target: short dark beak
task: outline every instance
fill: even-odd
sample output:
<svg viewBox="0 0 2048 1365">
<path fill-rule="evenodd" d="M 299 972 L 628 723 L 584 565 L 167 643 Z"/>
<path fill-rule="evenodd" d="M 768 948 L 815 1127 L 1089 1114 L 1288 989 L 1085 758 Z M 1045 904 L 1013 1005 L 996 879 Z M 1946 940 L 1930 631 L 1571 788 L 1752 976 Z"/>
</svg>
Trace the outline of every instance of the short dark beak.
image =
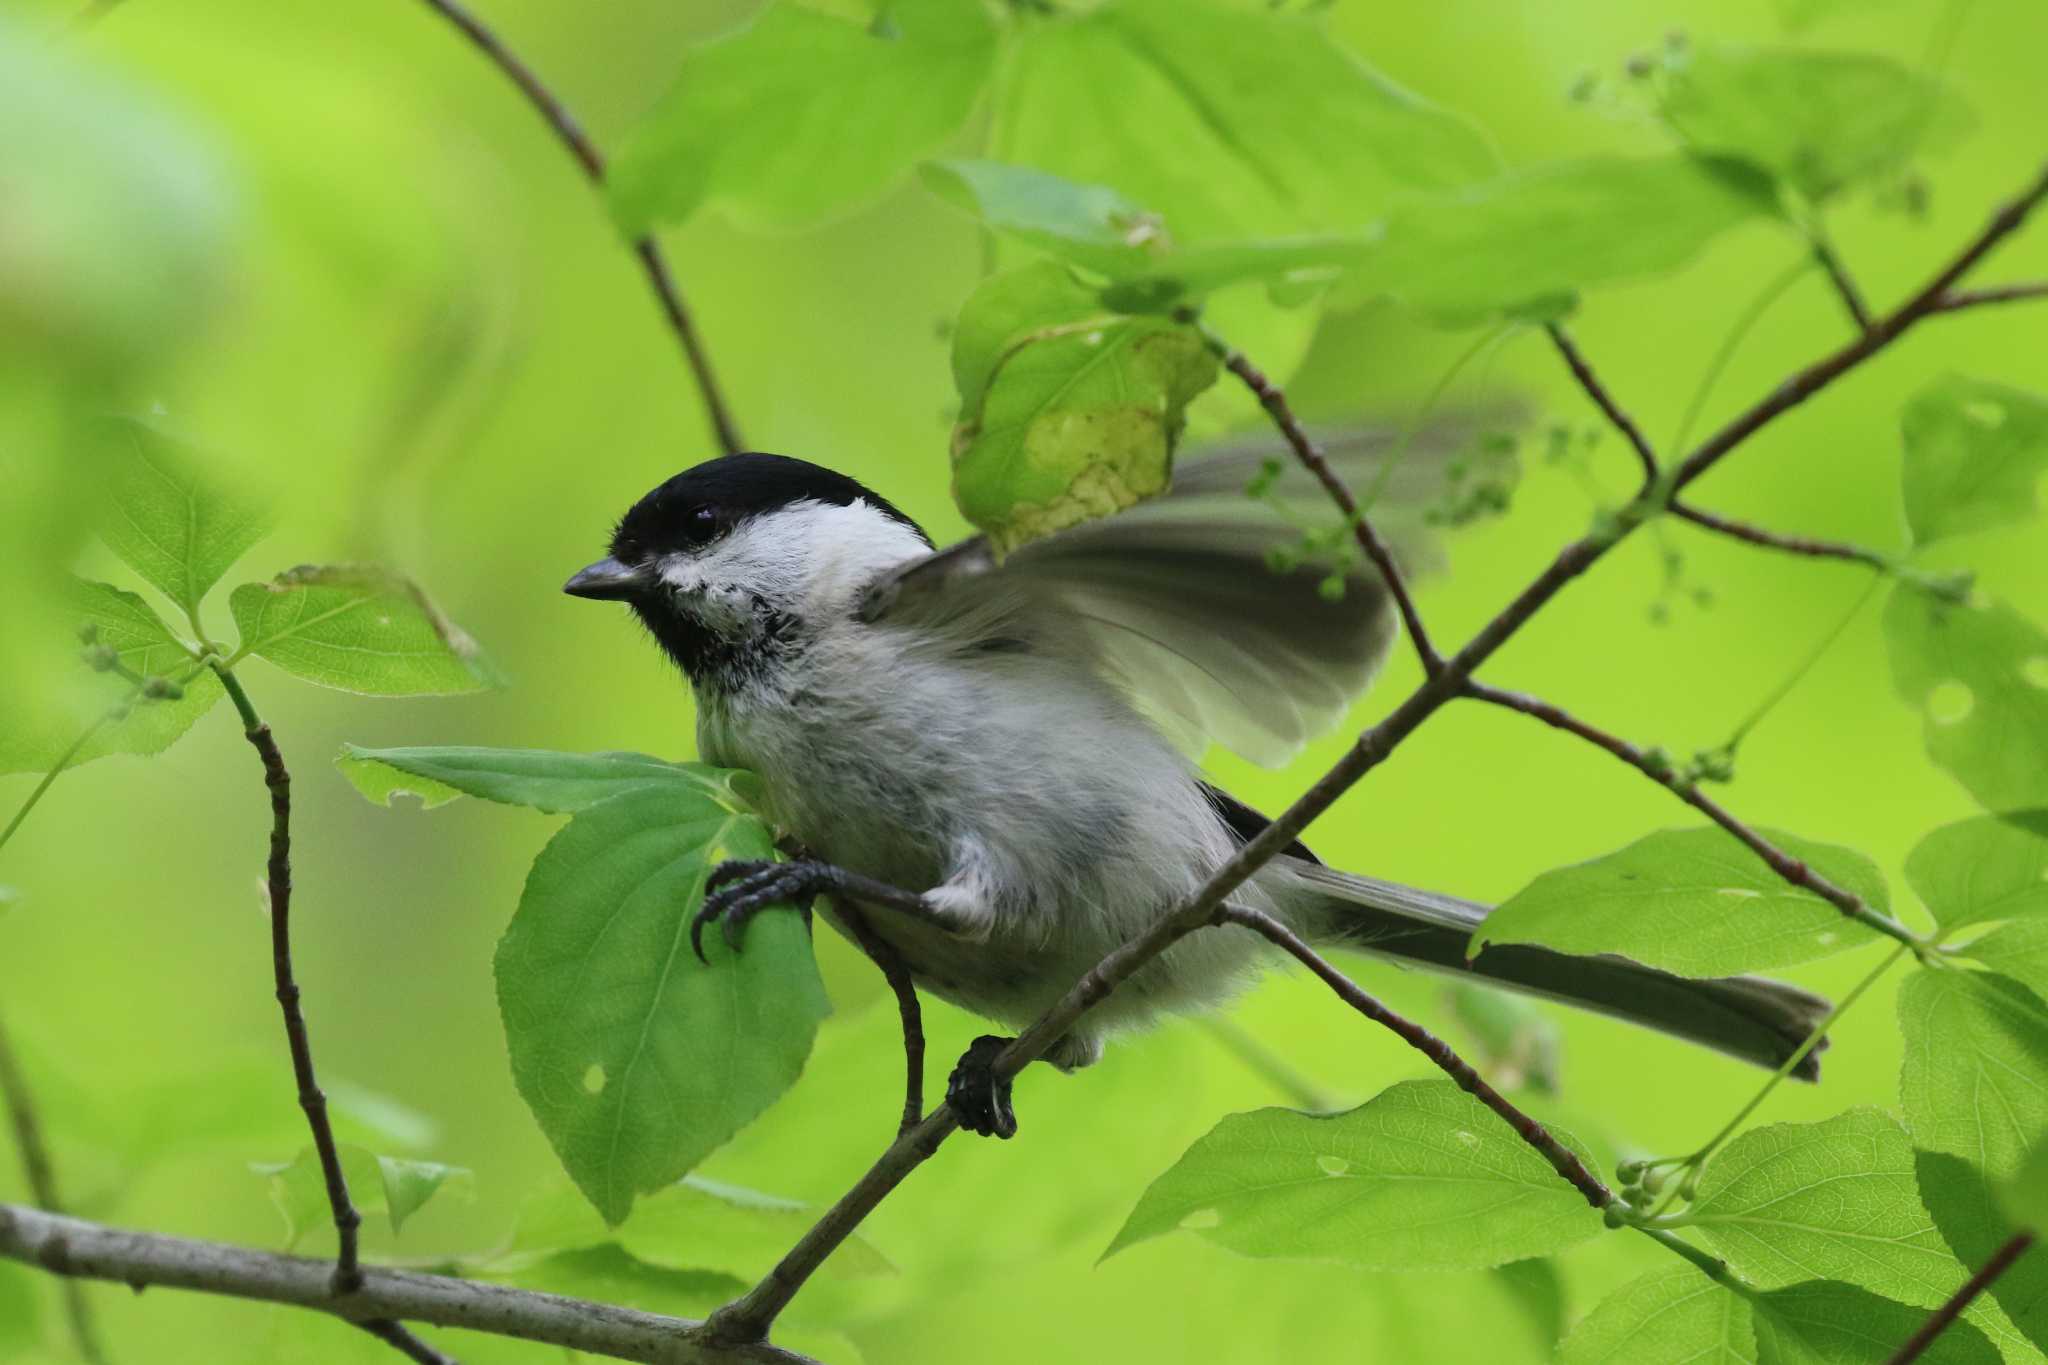
<svg viewBox="0 0 2048 1365">
<path fill-rule="evenodd" d="M 638 594 L 649 582 L 642 569 L 626 565 L 613 558 L 606 558 L 590 565 L 578 572 L 566 582 L 563 591 L 570 595 L 593 600 L 608 601 L 628 600 Z"/>
</svg>

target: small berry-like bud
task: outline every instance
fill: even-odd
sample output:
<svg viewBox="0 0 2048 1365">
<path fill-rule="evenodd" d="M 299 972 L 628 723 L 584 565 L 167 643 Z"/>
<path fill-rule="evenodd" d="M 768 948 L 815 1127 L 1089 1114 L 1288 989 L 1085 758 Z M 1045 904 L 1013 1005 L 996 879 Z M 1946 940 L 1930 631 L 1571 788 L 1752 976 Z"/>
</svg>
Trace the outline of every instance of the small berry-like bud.
<svg viewBox="0 0 2048 1365">
<path fill-rule="evenodd" d="M 151 676 L 142 683 L 141 695 L 152 700 L 176 700 L 183 697 L 184 689 L 179 683 L 162 676 Z"/>
<path fill-rule="evenodd" d="M 1697 1172 L 1688 1174 L 1679 1186 L 1679 1197 L 1689 1203 L 1694 1202 L 1697 1197 Z"/>
<path fill-rule="evenodd" d="M 1319 597 L 1328 602 L 1342 602 L 1346 593 L 1346 584 L 1343 575 L 1339 573 L 1333 573 L 1321 580 L 1318 586 Z"/>
<path fill-rule="evenodd" d="M 95 622 L 87 621 L 80 624 L 77 633 L 77 637 L 81 645 L 92 645 L 98 642 L 99 636 L 99 625 Z"/>
<path fill-rule="evenodd" d="M 1587 69 L 1576 76 L 1566 93 L 1568 101 L 1575 104 L 1584 104 L 1590 102 L 1598 88 L 1598 76 L 1593 72 Z"/>
<path fill-rule="evenodd" d="M 1639 1184 L 1648 1165 L 1645 1161 L 1638 1159 L 1621 1161 L 1616 1168 L 1616 1176 L 1625 1184 Z"/>
<path fill-rule="evenodd" d="M 1647 78 L 1655 68 L 1655 63 L 1649 55 L 1644 53 L 1636 53 L 1629 56 L 1624 67 L 1626 74 L 1632 79 L 1639 80 Z"/>
<path fill-rule="evenodd" d="M 94 672 L 110 672 L 119 665 L 119 652 L 105 644 L 96 644 L 88 647 L 82 652 L 82 659 Z"/>
<path fill-rule="evenodd" d="M 1646 1172 L 1641 1183 L 1645 1193 L 1654 1196 L 1662 1190 L 1666 1182 L 1667 1176 L 1660 1168 Z"/>
<path fill-rule="evenodd" d="M 1617 1229 L 1623 1227 L 1627 1220 L 1628 1206 L 1625 1201 L 1617 1199 L 1605 1206 L 1602 1212 L 1605 1226 L 1610 1229 Z"/>
</svg>

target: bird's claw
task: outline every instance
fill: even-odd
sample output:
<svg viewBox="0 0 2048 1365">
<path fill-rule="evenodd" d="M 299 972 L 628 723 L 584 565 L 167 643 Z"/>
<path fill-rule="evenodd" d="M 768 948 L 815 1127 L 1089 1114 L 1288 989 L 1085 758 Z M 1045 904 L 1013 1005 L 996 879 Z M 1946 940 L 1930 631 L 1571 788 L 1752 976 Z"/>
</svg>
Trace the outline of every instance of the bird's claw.
<svg viewBox="0 0 2048 1365">
<path fill-rule="evenodd" d="M 1013 1039 L 985 1034 L 975 1039 L 957 1063 L 948 1080 L 946 1101 L 964 1128 L 979 1135 L 1008 1139 L 1016 1134 L 1018 1126 L 1012 1105 L 1012 1079 L 997 1077 L 992 1069 L 994 1061 Z"/>
<path fill-rule="evenodd" d="M 738 953 L 746 924 L 756 914 L 774 904 L 789 901 L 815 889 L 817 866 L 804 860 L 788 862 L 729 860 L 717 867 L 707 878 L 703 902 L 690 927 L 690 943 L 699 960 L 709 964 L 701 943 L 706 924 L 717 922 L 729 948 Z"/>
</svg>

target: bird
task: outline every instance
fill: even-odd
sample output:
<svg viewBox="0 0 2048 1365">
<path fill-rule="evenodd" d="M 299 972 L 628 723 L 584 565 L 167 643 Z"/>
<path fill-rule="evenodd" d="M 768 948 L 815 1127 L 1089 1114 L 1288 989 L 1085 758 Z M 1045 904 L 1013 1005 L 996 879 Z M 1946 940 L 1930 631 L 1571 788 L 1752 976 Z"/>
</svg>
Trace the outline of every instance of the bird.
<svg viewBox="0 0 2048 1365">
<path fill-rule="evenodd" d="M 567 580 L 567 594 L 626 605 L 692 687 L 701 759 L 756 775 L 761 811 L 798 855 L 789 861 L 724 863 L 709 875 L 691 941 L 713 924 L 738 951 L 748 919 L 770 905 L 814 903 L 838 927 L 850 905 L 904 962 L 918 987 L 999 1025 L 1022 1029 L 1108 953 L 1143 932 L 1269 823 L 1202 775 L 1199 758 L 1210 743 L 1274 766 L 1341 719 L 1379 671 L 1400 631 L 1388 586 L 1368 562 L 1304 563 L 1298 553 L 1315 490 L 1253 446 L 1181 461 L 1165 493 L 1007 549 L 977 535 L 942 549 L 898 506 L 844 473 L 789 456 L 747 451 L 698 462 L 648 491 L 619 519 L 605 555 Z M 1828 1011 L 1827 1001 L 1787 984 L 1751 977 L 1690 980 L 1617 956 L 1576 956 L 1524 944 L 1469 948 L 1488 906 L 1327 866 L 1298 840 L 1234 892 L 1232 903 L 1266 912 L 1306 939 L 1608 1014 L 1773 1069 L 1789 1060 Z M 1252 930 L 1228 923 L 1187 935 L 1159 954 L 1053 1044 L 1045 1059 L 1068 1073 L 1096 1062 L 1108 1041 L 1168 1016 L 1221 1009 L 1277 955 Z M 946 1102 L 969 1131 L 1006 1139 L 1018 1130 L 1009 1081 L 992 1070 L 1007 1035 L 976 1037 L 949 1078 Z M 1385 448 L 1359 444 L 1385 484 Z M 1817 1079 L 1818 1048 L 1800 1059 L 1794 1074 Z"/>
</svg>

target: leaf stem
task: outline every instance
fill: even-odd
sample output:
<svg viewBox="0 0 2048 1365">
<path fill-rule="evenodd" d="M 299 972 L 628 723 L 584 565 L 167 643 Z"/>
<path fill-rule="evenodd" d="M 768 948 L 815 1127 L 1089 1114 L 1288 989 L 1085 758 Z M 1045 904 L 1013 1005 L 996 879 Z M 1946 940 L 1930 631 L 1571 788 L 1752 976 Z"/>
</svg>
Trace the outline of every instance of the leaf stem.
<svg viewBox="0 0 2048 1365">
<path fill-rule="evenodd" d="M 1811 260 L 1802 257 L 1773 279 L 1757 294 L 1724 338 L 1706 368 L 1688 403 L 1670 443 L 1670 448 L 1676 450 L 1684 448 L 1712 391 L 1747 335 L 1784 293 L 1811 268 Z"/>
<path fill-rule="evenodd" d="M 4 848 L 61 774 L 68 769 L 73 759 L 112 717 L 110 710 L 91 722 L 42 777 L 0 834 L 0 850 Z"/>
<path fill-rule="evenodd" d="M 1828 653 L 1871 599 L 1883 582 L 1883 578 L 1873 578 L 1838 622 L 1808 653 L 1804 659 L 1736 728 L 1723 747 L 1732 754 L 1761 721 L 1790 695 Z"/>
<path fill-rule="evenodd" d="M 1328 1113 L 1337 1110 L 1338 1102 L 1279 1052 L 1266 1046 L 1249 1031 L 1223 1014 L 1198 1015 L 1197 1024 L 1248 1069 L 1265 1080 L 1297 1107 L 1312 1113 Z"/>
<path fill-rule="evenodd" d="M 1893 557 L 1862 546 L 1770 531 L 1757 526 L 1689 505 L 1674 499 L 1668 508 L 1672 515 L 1704 529 L 1760 547 L 1811 558 L 1836 559 L 1864 565 L 1885 575 L 1897 568 Z"/>
</svg>

